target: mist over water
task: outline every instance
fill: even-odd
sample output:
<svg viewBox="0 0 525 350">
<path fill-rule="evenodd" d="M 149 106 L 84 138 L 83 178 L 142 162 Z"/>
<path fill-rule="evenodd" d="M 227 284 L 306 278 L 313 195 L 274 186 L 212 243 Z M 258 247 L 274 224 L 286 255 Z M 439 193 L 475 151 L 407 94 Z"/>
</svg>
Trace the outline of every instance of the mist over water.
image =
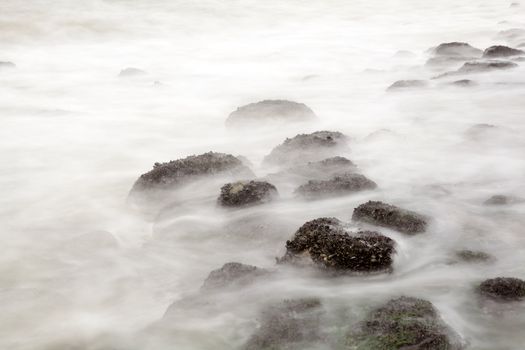
<svg viewBox="0 0 525 350">
<path fill-rule="evenodd" d="M 395 1 L 173 1 L 153 0 L 33 1 L 1 0 L 0 5 L 0 60 L 16 63 L 16 68 L 0 68 L 1 224 L 2 253 L 0 257 L 0 349 L 235 349 L 241 346 L 257 326 L 257 314 L 266 303 L 298 297 L 320 297 L 325 305 L 324 326 L 329 332 L 341 334 L 371 308 L 395 296 L 410 295 L 432 301 L 444 319 L 472 349 L 521 349 L 525 339 L 525 304 L 516 303 L 509 312 L 492 314 L 479 306 L 473 289 L 484 279 L 499 276 L 525 278 L 525 204 L 484 207 L 483 202 L 496 193 L 525 199 L 525 122 L 525 66 L 469 76 L 478 84 L 468 89 L 445 84 L 458 78 L 429 79 L 456 68 L 436 71 L 425 66 L 429 49 L 443 42 L 460 41 L 482 49 L 497 44 L 517 47 L 525 37 L 500 37 L 499 31 L 525 27 L 525 3 L 515 7 L 502 0 L 434 1 L 399 0 Z M 352 160 L 362 173 L 379 185 L 376 190 L 316 201 L 296 200 L 292 184 L 276 184 L 281 198 L 273 203 L 240 210 L 223 210 L 215 203 L 224 179 L 190 185 L 179 192 L 176 203 L 152 216 L 144 216 L 126 200 L 135 180 L 155 164 L 210 151 L 245 156 L 259 178 L 277 171 L 261 164 L 264 157 L 287 137 L 319 130 L 337 130 L 349 136 L 350 151 L 340 154 Z M 427 233 L 411 237 L 386 228 L 379 231 L 398 242 L 393 273 L 327 278 L 312 270 L 283 266 L 271 280 L 198 300 L 199 289 L 209 272 L 232 260 L 276 270 L 275 258 L 284 255 L 285 243 L 305 221 L 330 215 L 349 223 L 355 207 L 369 200 L 382 200 L 432 217 Z M 266 99 L 285 99 L 305 103 L 320 117 L 316 123 L 226 129 L 224 121 L 239 106 Z M 496 258 L 489 264 L 449 264 L 456 249 L 484 250 Z M 429 80 L 428 88 L 386 93 L 386 88 L 401 78 Z M 120 71 L 132 66 L 146 73 L 130 77 L 118 77 Z M 323 350 L 336 348 L 328 342 Z"/>
</svg>

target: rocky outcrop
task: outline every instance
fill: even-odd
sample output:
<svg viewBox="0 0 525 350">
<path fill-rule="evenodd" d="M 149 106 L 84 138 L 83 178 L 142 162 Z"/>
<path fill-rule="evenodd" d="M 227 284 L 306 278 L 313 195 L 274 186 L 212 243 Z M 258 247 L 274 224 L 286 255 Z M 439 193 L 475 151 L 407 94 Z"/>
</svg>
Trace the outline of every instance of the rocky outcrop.
<svg viewBox="0 0 525 350">
<path fill-rule="evenodd" d="M 237 110 L 231 113 L 226 121 L 226 126 L 236 126 L 255 122 L 260 123 L 275 121 L 286 122 L 306 122 L 316 120 L 317 116 L 309 107 L 302 103 L 284 100 L 266 100 L 255 103 L 253 103 L 237 108 Z"/>
<path fill-rule="evenodd" d="M 223 265 L 221 268 L 211 271 L 201 288 L 204 291 L 209 291 L 234 287 L 236 288 L 247 285 L 253 282 L 259 277 L 266 276 L 270 273 L 268 270 L 256 267 L 257 266 L 248 265 L 236 262 L 230 262 Z"/>
<path fill-rule="evenodd" d="M 389 228 L 408 234 L 415 234 L 424 232 L 427 228 L 428 220 L 425 216 L 412 211 L 407 210 L 388 204 L 378 201 L 370 201 L 360 205 L 354 209 L 352 219 L 358 221 Z"/>
<path fill-rule="evenodd" d="M 335 176 L 328 180 L 311 180 L 304 184 L 298 187 L 295 191 L 296 194 L 302 197 L 311 199 L 340 196 L 366 190 L 371 190 L 376 188 L 377 184 L 371 180 L 360 174 L 352 173 L 342 173 Z"/>
<path fill-rule="evenodd" d="M 525 51 L 501 45 L 495 45 L 497 46 L 492 46 L 488 48 L 484 51 L 483 56 L 485 58 L 494 58 L 507 57 L 520 55 L 525 54 Z"/>
<path fill-rule="evenodd" d="M 488 279 L 481 283 L 478 288 L 478 292 L 483 296 L 492 299 L 500 301 L 517 301 L 525 299 L 525 281 L 517 278 L 503 277 L 497 277 L 499 278 Z"/>
<path fill-rule="evenodd" d="M 222 187 L 218 202 L 221 206 L 228 207 L 243 207 L 266 203 L 277 197 L 278 193 L 274 185 L 264 181 L 255 181 L 240 181 L 226 184 Z"/>
</svg>

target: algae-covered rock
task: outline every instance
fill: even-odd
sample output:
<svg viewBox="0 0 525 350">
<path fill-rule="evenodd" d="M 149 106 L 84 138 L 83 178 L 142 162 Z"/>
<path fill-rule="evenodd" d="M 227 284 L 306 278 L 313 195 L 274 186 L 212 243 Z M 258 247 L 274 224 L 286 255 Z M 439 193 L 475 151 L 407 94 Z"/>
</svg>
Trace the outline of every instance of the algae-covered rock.
<svg viewBox="0 0 525 350">
<path fill-rule="evenodd" d="M 415 212 L 404 209 L 385 203 L 378 201 L 370 201 L 360 205 L 356 208 L 354 210 L 352 218 L 353 220 L 390 228 L 408 234 L 415 234 L 424 232 L 427 229 L 428 219 L 424 216 Z"/>
<path fill-rule="evenodd" d="M 277 190 L 274 185 L 264 181 L 255 181 L 239 181 L 226 184 L 221 188 L 221 192 L 218 200 L 219 204 L 225 207 L 241 207 L 266 203 L 275 198 L 278 194 Z"/>
<path fill-rule="evenodd" d="M 264 100 L 262 101 L 242 106 L 230 114 L 226 122 L 226 126 L 236 126 L 256 122 L 260 124 L 271 121 L 292 122 L 306 122 L 316 120 L 317 116 L 309 107 L 302 103 L 284 100 Z"/>
<path fill-rule="evenodd" d="M 478 288 L 478 292 L 483 296 L 496 300 L 501 301 L 519 301 L 525 299 L 525 281 L 521 279 L 508 277 L 499 277 L 497 278 L 487 279 L 480 284 Z"/>
<path fill-rule="evenodd" d="M 376 188 L 377 184 L 363 175 L 354 173 L 345 173 L 336 175 L 330 179 L 326 180 L 311 180 L 295 189 L 295 193 L 303 197 L 311 199 L 345 195 L 348 194 L 366 190 L 371 190 Z"/>
</svg>

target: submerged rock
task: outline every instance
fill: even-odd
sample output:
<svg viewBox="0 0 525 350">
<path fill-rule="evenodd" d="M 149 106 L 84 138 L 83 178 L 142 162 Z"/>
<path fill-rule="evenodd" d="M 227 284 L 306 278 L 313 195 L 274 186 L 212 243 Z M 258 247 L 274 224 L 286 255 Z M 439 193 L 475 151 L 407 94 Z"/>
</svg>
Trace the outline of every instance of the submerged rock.
<svg viewBox="0 0 525 350">
<path fill-rule="evenodd" d="M 488 136 L 489 132 L 498 130 L 498 127 L 491 124 L 481 123 L 479 124 L 475 124 L 470 127 L 465 131 L 465 135 L 470 139 L 474 140 L 475 141 L 481 140 Z"/>
<path fill-rule="evenodd" d="M 0 61 L 0 69 L 9 68 L 14 68 L 17 66 L 13 63 L 8 61 Z"/>
<path fill-rule="evenodd" d="M 473 57 L 481 57 L 483 51 L 470 45 L 470 44 L 462 42 L 451 42 L 447 43 L 443 43 L 431 50 L 432 54 L 439 56 L 452 56 Z"/>
<path fill-rule="evenodd" d="M 506 205 L 518 203 L 524 201 L 516 197 L 503 195 L 494 195 L 487 200 L 482 204 L 491 206 L 492 205 Z"/>
<path fill-rule="evenodd" d="M 246 285 L 251 283 L 259 277 L 268 275 L 269 271 L 255 266 L 242 264 L 237 262 L 230 262 L 223 265 L 221 268 L 211 271 L 204 283 L 201 289 L 206 291 L 231 287 L 237 287 Z"/>
<path fill-rule="evenodd" d="M 495 45 L 497 46 L 492 46 L 486 49 L 483 54 L 483 57 L 488 58 L 507 57 L 511 56 L 515 56 L 523 54 L 525 54 L 525 51 L 508 47 L 507 46 L 499 45 Z"/>
<path fill-rule="evenodd" d="M 355 164 L 347 158 L 339 156 L 335 156 L 318 161 L 308 162 L 309 163 L 295 165 L 285 170 L 272 174 L 268 175 L 268 178 L 277 180 L 278 181 L 285 181 L 296 183 L 297 185 L 303 183 L 308 180 L 327 180 L 339 173 L 350 173 L 354 172 L 358 169 Z"/>
<path fill-rule="evenodd" d="M 299 122 L 312 121 L 317 119 L 316 115 L 309 107 L 302 103 L 284 100 L 265 100 L 255 103 L 253 103 L 237 108 L 237 110 L 231 113 L 226 121 L 226 126 L 232 126 L 250 122 L 285 121 L 286 122 Z"/>
<path fill-rule="evenodd" d="M 220 205 L 227 207 L 242 207 L 246 206 L 266 203 L 270 201 L 278 195 L 277 190 L 274 185 L 264 181 L 255 181 L 240 181 L 226 184 L 221 188 L 221 192 L 218 201 Z"/>
<path fill-rule="evenodd" d="M 119 75 L 117 76 L 122 77 L 132 77 L 139 76 L 147 74 L 146 72 L 140 69 L 132 67 L 128 67 L 120 71 Z"/>
<path fill-rule="evenodd" d="M 328 180 L 311 180 L 307 183 L 300 186 L 295 190 L 295 193 L 303 197 L 310 198 L 319 198 L 344 195 L 360 191 L 376 189 L 377 184 L 371 180 L 360 174 L 352 173 L 342 173 L 335 176 Z"/>
<path fill-rule="evenodd" d="M 267 307 L 262 313 L 260 317 L 260 326 L 249 339 L 242 349 L 246 350 L 265 350 L 276 349 L 298 350 L 302 349 L 306 346 L 321 340 L 320 321 L 322 313 L 322 306 L 319 299 L 312 298 L 304 299 L 286 300 L 280 303 Z"/>
<path fill-rule="evenodd" d="M 458 80 L 451 83 L 451 85 L 457 86 L 460 87 L 470 87 L 475 86 L 478 84 L 474 81 L 469 79 L 461 79 L 463 80 Z"/>
<path fill-rule="evenodd" d="M 427 227 L 427 218 L 420 214 L 378 201 L 369 201 L 369 202 L 362 204 L 355 208 L 352 217 L 353 220 L 390 228 L 408 234 L 415 234 L 424 232 Z"/>
<path fill-rule="evenodd" d="M 264 158 L 264 164 L 281 165 L 299 164 L 314 161 L 318 161 L 328 157 L 337 156 L 340 151 L 348 150 L 347 137 L 343 134 L 339 132 L 329 131 L 319 131 L 309 134 L 299 134 L 292 138 L 288 138 L 281 144 L 273 149 L 270 154 Z"/>
<path fill-rule="evenodd" d="M 493 299 L 503 301 L 517 301 L 525 299 L 525 281 L 517 278 L 503 277 L 497 277 L 499 278 L 488 279 L 481 283 L 478 288 L 479 293 L 483 296 Z"/>
<path fill-rule="evenodd" d="M 490 60 L 488 61 L 484 61 L 468 62 L 463 65 L 457 72 L 462 74 L 465 73 L 475 73 L 492 71 L 497 70 L 504 70 L 518 67 L 516 63 L 505 61 Z"/>
<path fill-rule="evenodd" d="M 299 228 L 292 239 L 286 242 L 286 253 L 278 262 L 283 263 L 313 263 L 317 266 L 337 272 L 380 272 L 390 270 L 395 252 L 395 241 L 377 232 L 365 231 L 349 234 L 344 228 L 342 222 L 335 218 L 320 218 L 307 222 Z"/>
<path fill-rule="evenodd" d="M 411 88 L 422 88 L 427 86 L 428 84 L 426 81 L 422 80 L 400 80 L 395 82 L 387 88 L 387 91 L 391 91 L 396 90 Z"/>
<path fill-rule="evenodd" d="M 393 350 L 397 349 L 438 350 L 458 350 L 462 348 L 458 337 L 442 320 L 432 304 L 426 300 L 405 296 L 396 299 L 392 299 L 383 306 L 371 312 L 363 322 L 356 329 L 352 329 L 347 335 L 346 340 L 347 349 L 360 350 Z"/>
<path fill-rule="evenodd" d="M 489 254 L 482 251 L 462 250 L 460 250 L 455 252 L 456 257 L 460 260 L 464 262 L 473 263 L 488 262 L 494 260 L 493 256 Z"/>
</svg>

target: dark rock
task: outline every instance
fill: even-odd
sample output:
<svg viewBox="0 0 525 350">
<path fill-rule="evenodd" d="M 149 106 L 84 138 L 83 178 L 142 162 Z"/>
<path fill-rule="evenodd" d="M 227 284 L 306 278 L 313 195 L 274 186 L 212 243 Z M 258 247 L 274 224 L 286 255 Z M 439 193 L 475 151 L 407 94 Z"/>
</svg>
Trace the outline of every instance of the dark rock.
<svg viewBox="0 0 525 350">
<path fill-rule="evenodd" d="M 266 203 L 270 201 L 278 195 L 277 189 L 270 183 L 262 181 L 255 181 L 240 181 L 226 184 L 221 188 L 221 192 L 218 201 L 220 205 L 227 207 L 241 207 Z"/>
<path fill-rule="evenodd" d="M 495 45 L 497 46 L 492 46 L 486 49 L 483 54 L 483 57 L 488 58 L 493 58 L 504 57 L 515 56 L 520 55 L 525 53 L 525 51 L 520 50 L 500 45 Z"/>
<path fill-rule="evenodd" d="M 347 137 L 343 134 L 339 132 L 327 131 L 319 131 L 309 134 L 299 134 L 292 138 L 288 138 L 280 145 L 274 148 L 264 159 L 265 164 L 281 165 L 299 164 L 311 161 L 318 161 L 328 157 L 337 156 L 340 151 L 344 151 L 348 149 L 347 141 Z"/>
<path fill-rule="evenodd" d="M 425 231 L 427 227 L 427 218 L 424 216 L 412 211 L 407 210 L 388 204 L 378 201 L 370 201 L 360 205 L 354 209 L 352 219 L 375 225 L 386 227 L 408 234 L 417 234 Z"/>
<path fill-rule="evenodd" d="M 328 180 L 311 180 L 307 183 L 300 186 L 295 190 L 295 193 L 301 196 L 309 198 L 318 198 L 343 195 L 360 191 L 375 189 L 378 185 L 361 174 L 351 173 L 342 173 L 335 176 Z"/>
<path fill-rule="evenodd" d="M 260 326 L 247 342 L 243 348 L 245 350 L 265 350 L 276 349 L 299 350 L 312 343 L 321 340 L 320 321 L 322 313 L 322 307 L 321 303 L 318 299 L 313 298 L 307 299 L 286 300 L 281 303 L 267 307 L 262 313 L 260 317 Z"/>
<path fill-rule="evenodd" d="M 455 252 L 456 257 L 462 261 L 465 262 L 472 263 L 487 262 L 495 259 L 490 254 L 480 251 L 464 250 L 460 250 Z"/>
<path fill-rule="evenodd" d="M 320 218 L 308 222 L 299 228 L 292 239 L 286 242 L 286 253 L 278 262 L 283 263 L 294 263 L 299 264 L 312 262 L 318 266 L 336 272 L 380 272 L 390 270 L 393 261 L 392 257 L 395 252 L 395 242 L 391 239 L 376 232 L 364 231 L 349 235 L 339 220 L 335 218 Z"/>
<path fill-rule="evenodd" d="M 389 91 L 402 89 L 413 88 L 422 88 L 427 86 L 428 84 L 426 81 L 422 80 L 400 80 L 395 82 L 386 89 Z"/>
<path fill-rule="evenodd" d="M 442 320 L 432 304 L 428 301 L 411 297 L 401 297 L 389 301 L 383 306 L 371 312 L 364 321 L 356 329 L 352 329 L 347 335 L 346 342 L 348 349 L 361 350 L 392 350 L 396 349 L 433 350 L 458 350 L 462 348 L 458 337 Z"/>
<path fill-rule="evenodd" d="M 131 67 L 129 67 L 122 70 L 121 70 L 118 76 L 121 77 L 132 77 L 144 75 L 146 74 L 146 72 L 140 69 Z"/>
<path fill-rule="evenodd" d="M 0 69 L 9 68 L 14 68 L 17 66 L 13 63 L 8 61 L 0 61 Z"/>
<path fill-rule="evenodd" d="M 469 79 L 461 79 L 463 80 L 458 80 L 451 83 L 452 85 L 460 87 L 468 87 L 475 86 L 478 84 L 474 81 Z"/>
<path fill-rule="evenodd" d="M 516 301 L 521 300 L 525 298 L 525 281 L 517 278 L 503 277 L 497 277 L 499 278 L 488 279 L 483 282 L 479 285 L 478 290 L 481 295 L 492 299 L 504 301 Z"/>
<path fill-rule="evenodd" d="M 491 197 L 484 202 L 485 205 L 504 205 L 509 204 L 511 200 L 512 199 L 507 196 L 503 195 L 495 195 Z"/>
<path fill-rule="evenodd" d="M 504 70 L 518 67 L 516 63 L 505 61 L 489 60 L 491 61 L 467 62 L 456 72 L 462 74 L 477 73 L 498 70 Z"/>
<path fill-rule="evenodd" d="M 275 121 L 300 122 L 316 120 L 318 118 L 315 114 L 309 107 L 302 103 L 284 100 L 266 100 L 255 103 L 253 103 L 237 108 L 237 110 L 231 113 L 226 121 L 226 126 L 232 126 L 242 124 L 248 122 Z"/>
<path fill-rule="evenodd" d="M 255 266 L 242 264 L 237 262 L 230 262 L 223 265 L 221 268 L 211 271 L 201 288 L 203 290 L 208 290 L 221 289 L 229 287 L 237 287 L 247 285 L 253 282 L 259 277 L 268 275 L 269 271 Z"/>
<path fill-rule="evenodd" d="M 439 45 L 435 48 L 430 51 L 436 56 L 452 56 L 475 57 L 481 57 L 483 51 L 472 46 L 467 43 L 461 42 L 451 42 L 447 43 L 443 43 Z"/>
</svg>

